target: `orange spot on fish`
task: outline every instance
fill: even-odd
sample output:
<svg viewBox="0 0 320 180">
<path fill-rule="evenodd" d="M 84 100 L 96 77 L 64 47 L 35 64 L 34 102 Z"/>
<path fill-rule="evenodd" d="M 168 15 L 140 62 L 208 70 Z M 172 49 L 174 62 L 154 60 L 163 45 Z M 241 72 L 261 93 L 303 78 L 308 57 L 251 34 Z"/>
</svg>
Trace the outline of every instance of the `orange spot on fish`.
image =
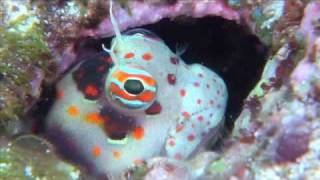
<svg viewBox="0 0 320 180">
<path fill-rule="evenodd" d="M 182 115 L 185 120 L 189 119 L 190 118 L 190 114 L 188 112 L 184 111 L 183 113 L 182 111 Z"/>
<path fill-rule="evenodd" d="M 177 124 L 176 127 L 176 131 L 177 133 L 183 130 L 184 126 L 181 124 Z"/>
<path fill-rule="evenodd" d="M 91 152 L 92 156 L 96 157 L 100 156 L 101 152 L 101 148 L 98 146 L 94 146 L 93 148 L 92 146 Z"/>
<path fill-rule="evenodd" d="M 144 164 L 144 161 L 141 159 L 135 159 L 133 162 L 134 165 L 138 166 Z"/>
<path fill-rule="evenodd" d="M 139 126 L 135 128 L 132 133 L 132 137 L 136 140 L 141 140 L 143 138 L 144 134 L 144 128 L 140 126 Z"/>
<path fill-rule="evenodd" d="M 99 113 L 95 112 L 91 112 L 87 114 L 86 117 L 85 117 L 88 122 L 94 123 L 100 125 L 103 123 L 103 119 L 100 115 Z"/>
<path fill-rule="evenodd" d="M 142 58 L 146 61 L 149 61 L 153 58 L 151 54 L 150 53 L 147 53 L 143 54 Z"/>
<path fill-rule="evenodd" d="M 116 150 L 113 150 L 112 152 L 112 156 L 117 160 L 119 160 L 121 156 L 121 155 L 120 151 Z"/>
<path fill-rule="evenodd" d="M 124 58 L 129 59 L 134 57 L 134 53 L 130 52 L 128 54 L 127 52 L 124 56 Z"/>
<path fill-rule="evenodd" d="M 67 108 L 67 112 L 70 116 L 74 117 L 78 115 L 79 115 L 79 111 L 77 107 L 72 105 L 71 105 Z"/>
</svg>

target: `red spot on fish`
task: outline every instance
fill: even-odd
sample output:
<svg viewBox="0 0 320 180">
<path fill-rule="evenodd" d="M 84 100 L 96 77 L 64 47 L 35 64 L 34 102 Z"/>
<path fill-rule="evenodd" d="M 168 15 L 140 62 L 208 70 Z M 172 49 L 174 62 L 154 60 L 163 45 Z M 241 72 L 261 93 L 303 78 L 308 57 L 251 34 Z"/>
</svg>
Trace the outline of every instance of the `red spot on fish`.
<svg viewBox="0 0 320 180">
<path fill-rule="evenodd" d="M 197 87 L 201 86 L 200 85 L 199 82 L 194 82 L 194 86 Z"/>
<path fill-rule="evenodd" d="M 197 117 L 197 120 L 201 122 L 202 120 L 203 122 L 203 118 L 204 119 L 202 115 L 201 115 Z"/>
<path fill-rule="evenodd" d="M 98 94 L 98 90 L 94 85 L 90 84 L 88 85 L 87 85 L 85 89 L 85 93 L 87 96 L 96 97 Z"/>
<path fill-rule="evenodd" d="M 168 145 L 172 147 L 175 146 L 175 141 L 173 139 L 169 139 L 168 141 Z"/>
<path fill-rule="evenodd" d="M 178 58 L 174 57 L 171 57 L 170 60 L 171 63 L 175 65 L 177 65 L 179 62 Z"/>
<path fill-rule="evenodd" d="M 212 105 L 215 103 L 213 102 L 215 101 L 211 100 L 208 102 Z"/>
<path fill-rule="evenodd" d="M 182 160 L 182 155 L 180 153 L 176 153 L 174 156 L 174 159 L 178 160 Z"/>
<path fill-rule="evenodd" d="M 112 64 L 113 62 L 111 56 L 107 56 L 103 58 L 103 61 L 109 64 Z"/>
<path fill-rule="evenodd" d="M 160 102 L 159 104 L 156 100 L 149 108 L 145 110 L 145 113 L 150 115 L 159 114 L 161 112 L 162 108 L 160 104 Z"/>
<path fill-rule="evenodd" d="M 105 70 L 106 66 L 102 65 L 101 65 L 97 67 L 96 71 L 99 72 L 103 72 Z"/>
<path fill-rule="evenodd" d="M 152 59 L 152 55 L 149 53 L 144 53 L 146 54 L 143 54 L 142 58 L 144 59 L 142 60 L 149 61 Z"/>
<path fill-rule="evenodd" d="M 187 136 L 188 141 L 190 141 L 190 142 L 194 140 L 194 136 L 195 135 L 191 134 Z"/>
<path fill-rule="evenodd" d="M 129 59 L 134 57 L 134 53 L 130 52 L 128 54 L 127 52 L 124 56 L 125 59 Z"/>
<path fill-rule="evenodd" d="M 202 100 L 201 99 L 197 99 L 197 104 L 201 104 Z"/>
<path fill-rule="evenodd" d="M 176 81 L 176 78 L 174 74 L 168 74 L 167 76 L 167 80 L 169 84 L 174 85 Z"/>
<path fill-rule="evenodd" d="M 183 89 L 181 89 L 180 92 L 180 96 L 183 97 L 186 95 L 186 91 Z"/>
<path fill-rule="evenodd" d="M 56 99 L 62 99 L 64 97 L 64 93 L 63 89 L 58 89 L 56 93 Z"/>
</svg>

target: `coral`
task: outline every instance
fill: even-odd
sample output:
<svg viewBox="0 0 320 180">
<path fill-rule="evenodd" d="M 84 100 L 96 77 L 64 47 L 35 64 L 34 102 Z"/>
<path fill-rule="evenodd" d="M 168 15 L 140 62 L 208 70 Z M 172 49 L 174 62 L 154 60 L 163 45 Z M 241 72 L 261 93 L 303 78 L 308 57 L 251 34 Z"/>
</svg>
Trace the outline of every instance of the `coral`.
<svg viewBox="0 0 320 180">
<path fill-rule="evenodd" d="M 221 174 L 225 177 L 278 179 L 287 178 L 291 179 L 304 178 L 319 178 L 318 168 L 320 164 L 316 159 L 320 151 L 314 147 L 318 142 L 318 114 L 316 110 L 319 106 L 317 99 L 316 87 L 319 72 L 317 66 L 317 46 L 316 24 L 313 18 L 318 16 L 319 8 L 319 2 L 310 2 L 304 10 L 304 14 L 300 24 L 289 38 L 284 32 L 299 23 L 295 22 L 288 26 L 280 34 L 277 28 L 272 31 L 276 41 L 272 43 L 276 48 L 280 43 L 282 46 L 269 61 L 262 76 L 262 80 L 248 98 L 248 103 L 252 105 L 245 106 L 241 114 L 237 119 L 232 140 L 232 144 L 222 156 L 228 158 L 225 163 L 233 165 L 233 168 L 227 169 L 222 173 L 209 176 L 212 178 L 221 176 Z M 286 1 L 286 4 L 295 5 L 300 8 L 304 7 L 300 1 Z M 281 18 L 288 18 L 289 11 L 283 11 L 287 16 L 282 16 L 277 23 L 282 23 Z M 275 27 L 281 26 L 281 24 L 275 24 Z M 255 99 L 256 103 L 249 103 Z"/>
</svg>

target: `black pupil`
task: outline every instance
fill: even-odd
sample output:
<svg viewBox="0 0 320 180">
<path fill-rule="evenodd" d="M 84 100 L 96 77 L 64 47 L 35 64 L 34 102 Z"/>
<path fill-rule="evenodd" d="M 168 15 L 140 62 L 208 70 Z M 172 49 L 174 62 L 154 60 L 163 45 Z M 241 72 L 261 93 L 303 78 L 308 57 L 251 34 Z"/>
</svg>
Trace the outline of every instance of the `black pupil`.
<svg viewBox="0 0 320 180">
<path fill-rule="evenodd" d="M 124 88 L 128 93 L 136 95 L 140 93 L 144 90 L 144 87 L 140 80 L 138 80 L 130 79 L 126 81 L 124 85 Z"/>
</svg>

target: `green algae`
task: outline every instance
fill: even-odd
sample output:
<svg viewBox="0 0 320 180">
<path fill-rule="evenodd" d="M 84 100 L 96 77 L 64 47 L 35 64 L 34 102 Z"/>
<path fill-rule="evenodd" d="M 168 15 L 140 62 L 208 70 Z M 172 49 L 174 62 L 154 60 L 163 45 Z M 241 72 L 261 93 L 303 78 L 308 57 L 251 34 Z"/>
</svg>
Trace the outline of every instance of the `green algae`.
<svg viewBox="0 0 320 180">
<path fill-rule="evenodd" d="M 14 180 L 23 179 L 42 179 L 59 180 L 63 179 L 65 180 L 69 180 L 79 179 L 80 175 L 80 171 L 75 167 L 69 164 L 63 162 L 55 156 L 50 144 L 44 140 L 38 137 L 31 135 L 25 135 L 16 139 L 12 141 L 8 141 L 5 146 L 3 142 L 0 148 L 0 179 L 10 179 Z M 3 139 L 0 140 L 4 141 Z"/>
<path fill-rule="evenodd" d="M 256 7 L 252 10 L 251 15 L 252 20 L 256 23 L 255 27 L 257 28 L 256 31 L 258 32 L 256 32 L 260 39 L 265 45 L 270 46 L 273 44 L 272 39 L 273 33 L 272 29 L 273 29 L 275 25 L 282 16 L 284 12 L 284 8 L 285 4 L 284 1 L 271 1 L 267 3 L 266 4 L 266 5 L 262 7 Z"/>
<path fill-rule="evenodd" d="M 1 20 L 0 31 L 0 73 L 2 77 L 0 80 L 0 126 L 5 126 L 8 121 L 19 118 L 22 114 L 24 107 L 23 102 L 31 93 L 30 81 L 32 80 L 33 76 L 32 76 L 34 69 L 41 71 L 45 71 L 50 63 L 49 49 L 45 39 L 43 28 L 38 19 L 33 8 L 30 4 L 25 4 L 21 1 L 19 5 L 15 5 L 14 2 L 5 2 L 0 5 L 0 16 Z"/>
<path fill-rule="evenodd" d="M 269 30 L 271 29 L 266 28 L 262 28 L 262 24 L 269 18 L 263 15 L 263 9 L 259 7 L 258 7 L 254 9 L 251 14 L 251 18 L 256 22 L 257 31 L 257 35 L 259 35 L 260 40 L 266 45 L 270 46 L 272 43 L 272 31 Z"/>
</svg>

